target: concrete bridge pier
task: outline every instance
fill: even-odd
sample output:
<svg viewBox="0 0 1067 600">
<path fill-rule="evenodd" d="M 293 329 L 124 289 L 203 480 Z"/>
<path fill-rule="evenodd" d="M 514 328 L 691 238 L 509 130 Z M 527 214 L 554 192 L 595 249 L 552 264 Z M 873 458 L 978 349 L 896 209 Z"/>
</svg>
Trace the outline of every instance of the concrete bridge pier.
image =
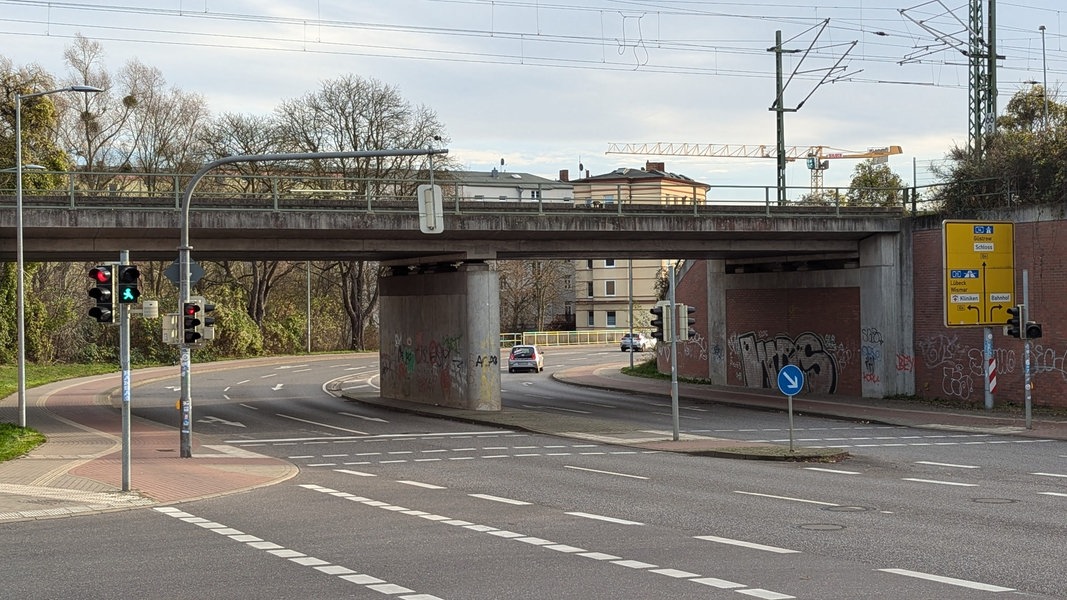
<svg viewBox="0 0 1067 600">
<path fill-rule="evenodd" d="M 393 274 L 380 279 L 380 349 L 381 397 L 385 398 L 474 410 L 497 411 L 501 409 L 500 388 L 500 358 L 499 281 L 497 273 L 480 260 L 460 263 L 393 267 Z"/>
</svg>

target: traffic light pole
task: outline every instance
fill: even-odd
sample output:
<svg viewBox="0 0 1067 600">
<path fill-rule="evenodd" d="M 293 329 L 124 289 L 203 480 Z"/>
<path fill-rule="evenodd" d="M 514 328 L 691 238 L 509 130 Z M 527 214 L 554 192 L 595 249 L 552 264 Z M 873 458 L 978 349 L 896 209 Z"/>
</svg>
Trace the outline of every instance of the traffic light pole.
<svg viewBox="0 0 1067 600">
<path fill-rule="evenodd" d="M 1025 427 L 1032 430 L 1032 405 L 1031 390 L 1032 386 L 1031 377 L 1030 348 L 1030 340 L 1026 333 L 1028 314 L 1020 315 L 1022 332 L 1024 336 L 1024 391 L 1025 413 Z M 1023 293 L 1024 313 L 1029 313 L 1029 307 L 1028 270 L 1024 269 L 1022 274 L 1023 278 Z"/>
<path fill-rule="evenodd" d="M 127 492 L 131 489 L 130 473 L 131 469 L 131 383 L 130 360 L 130 308 L 128 303 L 119 303 L 119 333 L 120 339 L 119 358 L 121 374 L 121 391 L 122 397 L 121 408 L 122 432 L 121 430 L 122 446 L 121 460 L 122 464 L 122 491 Z M 129 253 L 126 249 L 120 252 L 119 265 L 129 264 Z"/>
<path fill-rule="evenodd" d="M 179 291 L 179 307 L 189 302 L 191 291 L 191 249 L 189 231 L 189 218 L 192 193 L 200 180 L 216 167 L 234 163 L 247 162 L 274 162 L 325 159 L 368 158 L 394 156 L 429 156 L 448 153 L 447 149 L 424 148 L 426 149 L 401 149 L 366 151 L 291 153 L 229 156 L 204 164 L 185 185 L 182 195 L 181 216 L 181 237 L 178 249 L 180 274 Z M 191 348 L 182 341 L 180 352 L 180 378 L 181 394 L 179 402 L 181 415 L 180 440 L 180 454 L 182 458 L 192 458 L 192 426 L 191 375 Z"/>
<path fill-rule="evenodd" d="M 671 306 L 671 318 L 665 323 L 665 327 L 669 328 L 671 343 L 671 391 L 673 434 L 673 440 L 678 442 L 680 436 L 679 392 L 678 387 L 677 358 L 678 320 L 676 316 L 675 271 L 675 265 L 673 261 L 669 266 L 669 298 Z"/>
</svg>

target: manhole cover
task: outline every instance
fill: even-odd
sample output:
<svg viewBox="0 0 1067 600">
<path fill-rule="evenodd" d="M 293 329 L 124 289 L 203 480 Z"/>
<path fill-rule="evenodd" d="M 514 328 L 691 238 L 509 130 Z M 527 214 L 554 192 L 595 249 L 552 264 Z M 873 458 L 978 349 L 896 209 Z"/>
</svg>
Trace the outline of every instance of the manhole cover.
<svg viewBox="0 0 1067 600">
<path fill-rule="evenodd" d="M 822 509 L 831 512 L 865 512 L 871 510 L 866 507 L 858 506 L 833 506 Z"/>
<path fill-rule="evenodd" d="M 835 531 L 845 529 L 844 525 L 816 523 L 817 524 L 803 524 L 798 527 L 805 530 L 822 531 Z"/>
<path fill-rule="evenodd" d="M 972 500 L 977 503 L 994 504 L 1008 504 L 1015 503 L 1018 501 L 1013 499 L 999 498 L 977 498 Z"/>
</svg>

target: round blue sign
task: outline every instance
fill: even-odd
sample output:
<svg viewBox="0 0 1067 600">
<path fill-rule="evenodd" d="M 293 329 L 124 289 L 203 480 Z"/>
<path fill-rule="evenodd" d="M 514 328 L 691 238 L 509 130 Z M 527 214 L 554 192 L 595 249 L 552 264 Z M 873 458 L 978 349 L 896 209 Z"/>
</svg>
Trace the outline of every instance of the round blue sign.
<svg viewBox="0 0 1067 600">
<path fill-rule="evenodd" d="M 777 382 L 780 391 L 788 396 L 793 396 L 799 393 L 803 387 L 804 383 L 804 376 L 803 372 L 799 367 L 790 364 L 783 367 L 778 373 Z"/>
</svg>

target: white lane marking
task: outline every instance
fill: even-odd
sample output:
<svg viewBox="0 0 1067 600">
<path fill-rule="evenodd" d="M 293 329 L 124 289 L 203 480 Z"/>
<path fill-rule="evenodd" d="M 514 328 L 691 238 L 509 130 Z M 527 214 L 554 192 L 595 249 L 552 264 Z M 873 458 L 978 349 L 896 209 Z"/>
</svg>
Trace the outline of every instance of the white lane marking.
<svg viewBox="0 0 1067 600">
<path fill-rule="evenodd" d="M 1040 476 L 1060 478 L 1067 478 L 1067 474 L 1048 473 L 1040 472 L 1035 472 L 1030 475 Z"/>
<path fill-rule="evenodd" d="M 520 405 L 524 408 L 535 410 L 551 410 L 581 414 L 591 414 L 591 412 L 582 410 L 559 407 L 539 405 Z"/>
<path fill-rule="evenodd" d="M 734 590 L 738 593 L 759 598 L 763 600 L 786 600 L 793 599 L 796 597 L 767 590 L 755 588 L 756 589 L 748 589 Z"/>
<path fill-rule="evenodd" d="M 694 536 L 695 539 L 736 546 L 752 549 L 780 554 L 786 554 L 799 553 L 799 551 L 744 541 L 714 536 Z"/>
<path fill-rule="evenodd" d="M 252 410 L 259 410 L 258 407 L 243 403 L 239 403 L 239 406 Z"/>
<path fill-rule="evenodd" d="M 901 480 L 922 483 L 927 483 L 941 485 L 964 487 L 978 487 L 978 484 L 974 484 L 957 482 L 953 482 L 938 480 L 934 480 L 915 478 L 903 478 Z"/>
<path fill-rule="evenodd" d="M 467 494 L 472 497 L 508 504 L 522 506 L 527 505 L 531 505 L 531 503 L 519 500 L 511 499 L 485 494 Z"/>
<path fill-rule="evenodd" d="M 644 523 L 612 517 L 581 512 L 568 512 L 564 514 L 573 516 L 609 522 L 618 524 L 643 526 Z"/>
<path fill-rule="evenodd" d="M 276 377 L 277 375 L 277 373 L 271 373 L 269 374 L 268 374 L 260 376 L 261 379 Z"/>
<path fill-rule="evenodd" d="M 236 383 L 235 385 L 240 385 L 246 383 L 247 383 L 251 380 L 245 379 L 247 380 L 243 380 Z"/>
<path fill-rule="evenodd" d="M 1054 496 L 1061 497 L 1067 497 L 1067 493 L 1049 492 L 1038 492 L 1039 494 L 1044 495 Z"/>
<path fill-rule="evenodd" d="M 332 564 L 327 561 L 299 552 L 225 526 L 193 515 L 175 507 L 157 507 L 155 511 L 227 537 L 234 541 L 305 567 L 310 567 L 326 575 L 335 576 L 350 582 L 364 586 L 371 590 L 390 595 L 410 594 L 404 598 L 423 600 L 441 600 L 440 598 L 427 594 L 416 594 L 410 589 L 367 574 L 360 573 L 344 566 Z"/>
<path fill-rule="evenodd" d="M 1008 588 L 994 585 L 925 573 L 903 569 L 877 569 L 883 572 L 921 579 L 963 587 L 976 590 L 992 592 L 1007 592 L 1016 591 L 1012 588 Z"/>
<path fill-rule="evenodd" d="M 376 477 L 376 475 L 374 474 L 363 472 L 346 469 L 335 469 L 336 472 L 358 476 L 363 477 Z"/>
<path fill-rule="evenodd" d="M 648 477 L 616 472 L 606 471 L 600 470 L 569 465 L 564 465 L 564 468 L 610 475 L 630 478 L 644 480 L 650 479 Z"/>
<path fill-rule="evenodd" d="M 350 433 L 362 435 L 369 435 L 365 432 L 345 428 L 298 418 L 293 416 L 280 413 L 276 413 L 276 416 L 288 419 L 313 425 L 343 431 Z"/>
<path fill-rule="evenodd" d="M 360 436 L 321 437 L 283 438 L 249 440 L 250 439 L 229 440 L 224 443 L 237 444 L 285 443 L 302 442 L 306 443 L 318 441 L 331 442 L 370 441 L 387 441 L 393 439 L 405 439 L 416 438 L 433 439 L 443 437 L 466 436 L 489 437 L 515 433 L 507 430 L 493 430 L 489 431 L 469 432 L 443 432 L 437 433 L 433 432 L 414 434 L 382 434 L 370 435 L 359 432 Z M 526 437 L 524 435 L 514 437 Z"/>
<path fill-rule="evenodd" d="M 398 483 L 429 489 L 436 489 L 434 490 L 447 489 L 445 487 L 427 483 L 415 481 L 407 480 L 398 480 Z"/>
<path fill-rule="evenodd" d="M 954 468 L 975 469 L 979 469 L 979 466 L 947 463 L 936 462 L 930 461 L 916 461 L 916 464 L 921 464 L 926 465 L 948 467 Z"/>
<path fill-rule="evenodd" d="M 857 475 L 862 474 L 859 472 L 851 471 L 835 469 L 824 468 L 814 467 L 805 467 L 806 470 L 822 472 L 840 474 L 853 475 Z"/>
<path fill-rule="evenodd" d="M 735 490 L 734 493 L 783 500 L 827 506 L 839 506 L 838 504 L 813 500 L 790 497 L 767 494 Z"/>
<path fill-rule="evenodd" d="M 338 414 L 342 415 L 375 422 L 388 423 L 389 421 L 380 418 L 374 417 L 370 417 L 362 415 L 352 413 L 344 412 L 339 412 Z"/>
</svg>

